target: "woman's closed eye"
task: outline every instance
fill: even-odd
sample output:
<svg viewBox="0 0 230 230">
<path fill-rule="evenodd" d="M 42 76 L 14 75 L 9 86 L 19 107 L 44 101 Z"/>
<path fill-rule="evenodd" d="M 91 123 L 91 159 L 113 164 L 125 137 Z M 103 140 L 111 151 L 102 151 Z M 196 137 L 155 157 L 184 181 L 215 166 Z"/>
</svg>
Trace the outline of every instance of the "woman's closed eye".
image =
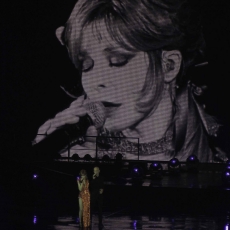
<svg viewBox="0 0 230 230">
<path fill-rule="evenodd" d="M 109 66 L 114 67 L 112 66 L 119 67 L 126 65 L 133 56 L 134 55 L 130 56 L 132 55 L 114 55 L 116 56 L 111 56 L 109 59 Z"/>
<path fill-rule="evenodd" d="M 109 66 L 112 67 L 120 67 L 125 65 L 136 55 L 113 55 L 109 57 L 108 56 Z M 94 61 L 91 57 L 87 56 L 89 57 L 79 58 L 81 65 L 82 72 L 87 72 L 94 68 Z"/>
</svg>

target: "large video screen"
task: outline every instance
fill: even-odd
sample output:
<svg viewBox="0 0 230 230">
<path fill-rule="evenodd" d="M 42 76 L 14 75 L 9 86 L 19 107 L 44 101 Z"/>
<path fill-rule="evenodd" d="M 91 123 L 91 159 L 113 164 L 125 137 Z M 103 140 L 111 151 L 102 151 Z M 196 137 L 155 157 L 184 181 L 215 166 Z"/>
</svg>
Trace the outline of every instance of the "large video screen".
<svg viewBox="0 0 230 230">
<path fill-rule="evenodd" d="M 109 1 L 95 0 L 69 1 L 64 7 L 62 1 L 56 2 L 56 8 L 51 10 L 53 4 L 41 3 L 36 12 L 31 3 L 23 6 L 31 11 L 25 18 L 20 14 L 20 27 L 16 39 L 10 38 L 12 42 L 17 44 L 17 38 L 22 46 L 16 49 L 18 56 L 10 58 L 14 64 L 18 57 L 20 60 L 11 74 L 21 77 L 13 83 L 19 82 L 20 94 L 19 103 L 27 98 L 23 109 L 19 122 L 26 120 L 23 126 L 27 132 L 35 152 L 44 154 L 56 153 L 63 157 L 70 157 L 77 153 L 81 158 L 88 154 L 101 159 L 105 154 L 114 159 L 117 153 L 122 153 L 123 159 L 132 160 L 152 160 L 167 161 L 175 157 L 184 162 L 191 155 L 196 155 L 201 162 L 222 162 L 228 160 L 227 143 L 228 136 L 223 136 L 228 131 L 221 131 L 229 125 L 224 123 L 220 118 L 226 119 L 224 107 L 218 103 L 222 95 L 217 100 L 213 93 L 222 90 L 220 85 L 215 86 L 215 71 L 210 78 L 210 64 L 214 60 L 208 54 L 207 38 L 208 34 L 207 19 L 201 13 L 202 4 L 197 8 L 192 4 L 185 1 L 143 0 L 113 0 Z M 45 12 L 45 17 L 40 16 Z M 25 95 L 21 96 L 22 91 Z"/>
</svg>

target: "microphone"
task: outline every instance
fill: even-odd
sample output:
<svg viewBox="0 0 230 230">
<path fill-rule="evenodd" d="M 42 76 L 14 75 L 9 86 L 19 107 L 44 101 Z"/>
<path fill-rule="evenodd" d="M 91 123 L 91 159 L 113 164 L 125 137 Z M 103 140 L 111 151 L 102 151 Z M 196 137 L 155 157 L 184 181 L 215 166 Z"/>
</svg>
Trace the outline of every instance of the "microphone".
<svg viewBox="0 0 230 230">
<path fill-rule="evenodd" d="M 84 117 L 79 117 L 79 122 L 75 124 L 68 124 L 60 127 L 52 133 L 32 147 L 32 151 L 36 154 L 40 155 L 44 153 L 48 153 L 50 157 L 50 155 L 55 155 L 61 150 L 69 146 L 69 147 L 78 144 L 83 144 L 85 141 L 85 137 L 88 127 L 94 125 L 98 129 L 102 127 L 104 124 L 106 117 L 105 109 L 102 103 L 98 102 L 92 102 L 83 106 L 87 109 L 87 113 Z"/>
</svg>

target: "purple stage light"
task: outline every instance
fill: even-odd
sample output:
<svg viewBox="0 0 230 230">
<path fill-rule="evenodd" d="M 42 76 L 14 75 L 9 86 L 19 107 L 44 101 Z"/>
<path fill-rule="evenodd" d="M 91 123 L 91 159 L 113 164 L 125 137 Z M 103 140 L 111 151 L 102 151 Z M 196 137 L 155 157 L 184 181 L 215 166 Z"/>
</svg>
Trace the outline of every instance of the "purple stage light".
<svg viewBox="0 0 230 230">
<path fill-rule="evenodd" d="M 138 228 L 137 227 L 137 222 L 138 221 L 134 220 L 133 225 L 134 229 Z"/>
<path fill-rule="evenodd" d="M 33 218 L 33 223 L 36 224 L 37 222 L 37 216 L 35 214 Z"/>
<path fill-rule="evenodd" d="M 33 179 L 37 179 L 38 177 L 37 173 L 36 175 L 35 173 L 33 176 Z"/>
<path fill-rule="evenodd" d="M 187 158 L 187 163 L 198 163 L 199 161 L 196 155 L 193 154 L 191 155 Z"/>
<path fill-rule="evenodd" d="M 176 158 L 174 158 L 169 161 L 169 165 L 172 165 L 170 166 L 175 167 L 179 165 L 179 160 Z"/>
<path fill-rule="evenodd" d="M 180 170 L 181 165 L 178 159 L 176 158 L 171 159 L 168 163 L 168 169 L 175 172 Z"/>
<path fill-rule="evenodd" d="M 161 164 L 162 163 L 157 162 L 153 162 L 150 166 L 149 169 L 151 174 L 151 172 L 157 172 L 162 170 L 163 168 Z"/>
<path fill-rule="evenodd" d="M 196 155 L 194 154 L 193 154 L 189 156 L 186 161 L 187 170 L 190 172 L 192 172 L 197 173 L 199 170 L 199 161 Z"/>
<path fill-rule="evenodd" d="M 136 184 L 134 185 L 138 184 L 138 185 L 142 183 L 143 182 L 144 172 L 141 166 L 139 165 L 135 165 L 133 166 L 132 167 L 130 173 L 132 184 Z"/>
<path fill-rule="evenodd" d="M 222 181 L 224 186 L 229 189 L 230 187 L 230 171 L 228 168 L 226 171 L 225 169 L 222 173 Z"/>
<path fill-rule="evenodd" d="M 137 223 L 136 219 L 135 221 L 134 219 L 133 226 L 136 227 Z"/>
</svg>

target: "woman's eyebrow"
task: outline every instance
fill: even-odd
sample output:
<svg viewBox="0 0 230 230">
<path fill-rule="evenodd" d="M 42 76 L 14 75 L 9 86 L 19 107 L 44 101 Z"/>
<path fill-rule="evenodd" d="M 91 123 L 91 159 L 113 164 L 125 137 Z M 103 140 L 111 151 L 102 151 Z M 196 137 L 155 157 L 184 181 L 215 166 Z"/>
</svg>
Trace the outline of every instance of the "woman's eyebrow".
<svg viewBox="0 0 230 230">
<path fill-rule="evenodd" d="M 130 51 L 125 49 L 121 47 L 108 47 L 103 50 L 105 54 L 124 54 L 131 55 L 135 55 L 136 52 L 134 51 Z"/>
</svg>

